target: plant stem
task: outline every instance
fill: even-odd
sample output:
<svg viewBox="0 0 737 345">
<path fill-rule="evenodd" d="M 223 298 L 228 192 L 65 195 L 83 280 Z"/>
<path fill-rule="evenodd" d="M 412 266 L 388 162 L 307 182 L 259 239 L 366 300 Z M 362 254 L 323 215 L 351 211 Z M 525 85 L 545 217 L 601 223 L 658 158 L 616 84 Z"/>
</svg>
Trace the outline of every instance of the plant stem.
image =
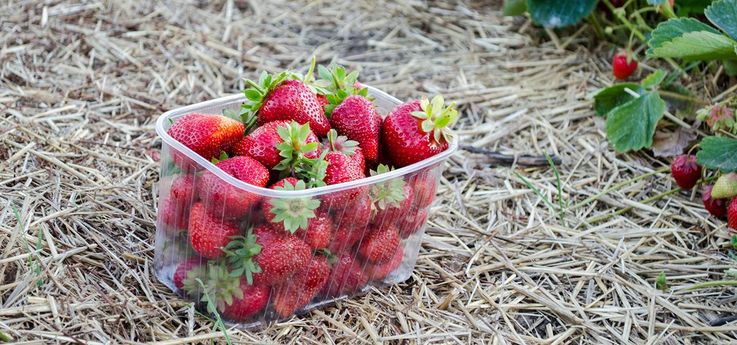
<svg viewBox="0 0 737 345">
<path fill-rule="evenodd" d="M 692 290 L 704 288 L 723 286 L 737 286 L 737 280 L 724 280 L 720 281 L 709 281 L 695 284 L 687 288 L 688 290 Z"/>
<path fill-rule="evenodd" d="M 13 338 L 6 334 L 1 331 L 0 332 L 0 342 L 9 342 L 13 341 Z"/>
<path fill-rule="evenodd" d="M 675 92 L 660 90 L 658 90 L 658 93 L 662 96 L 668 98 L 681 100 L 706 105 L 711 104 L 708 101 L 680 94 Z"/>
</svg>

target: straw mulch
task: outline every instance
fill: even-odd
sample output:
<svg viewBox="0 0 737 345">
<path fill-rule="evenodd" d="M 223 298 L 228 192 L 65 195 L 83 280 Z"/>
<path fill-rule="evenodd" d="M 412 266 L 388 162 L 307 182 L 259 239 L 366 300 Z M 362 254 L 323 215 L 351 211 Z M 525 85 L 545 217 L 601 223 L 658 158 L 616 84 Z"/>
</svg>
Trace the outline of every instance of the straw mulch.
<svg viewBox="0 0 737 345">
<path fill-rule="evenodd" d="M 521 19 L 502 18 L 497 1 L 300 1 L 78 2 L 26 0 L 2 2 L 0 12 L 0 332 L 15 341 L 35 343 L 224 343 L 221 331 L 155 280 L 152 266 L 159 141 L 153 123 L 162 111 L 239 91 L 243 77 L 254 77 L 260 69 L 302 68 L 314 52 L 323 63 L 334 61 L 362 70 L 362 80 L 405 99 L 439 92 L 460 103 L 464 116 L 457 130 L 466 144 L 511 154 L 558 155 L 560 183 L 551 167 L 499 166 L 485 155 L 460 152 L 449 161 L 413 276 L 406 283 L 375 291 L 258 331 L 229 330 L 235 343 L 396 343 L 589 344 L 724 343 L 737 341 L 735 288 L 686 289 L 694 283 L 720 279 L 736 264 L 726 255 L 729 237 L 724 223 L 707 217 L 697 194 L 668 192 L 675 187 L 662 167 L 667 164 L 646 154 L 616 155 L 605 140 L 601 121 L 593 116 L 588 94 L 611 81 L 606 60 L 610 52 L 592 53 L 583 47 L 596 48 L 585 28 L 552 37 Z M 654 282 L 661 271 L 667 276 L 668 289 L 657 290 Z"/>
</svg>

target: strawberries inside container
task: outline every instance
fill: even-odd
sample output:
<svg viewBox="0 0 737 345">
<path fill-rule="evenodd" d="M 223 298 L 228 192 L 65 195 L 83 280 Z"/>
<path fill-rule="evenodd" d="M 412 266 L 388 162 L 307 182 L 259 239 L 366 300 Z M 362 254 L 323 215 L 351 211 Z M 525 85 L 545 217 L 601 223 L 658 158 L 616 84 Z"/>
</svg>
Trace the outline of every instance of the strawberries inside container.
<svg viewBox="0 0 737 345">
<path fill-rule="evenodd" d="M 242 93 L 165 112 L 158 120 L 156 130 L 163 141 L 155 255 L 155 271 L 160 281 L 184 298 L 191 299 L 204 314 L 215 315 L 230 323 L 239 323 L 248 327 L 286 318 L 341 299 L 365 292 L 371 287 L 392 284 L 408 279 L 415 265 L 430 205 L 433 201 L 444 161 L 458 148 L 457 138 L 453 138 L 445 150 L 419 162 L 380 174 L 348 182 L 301 190 L 277 190 L 245 183 L 191 150 L 168 134 L 167 130 L 179 118 L 191 113 L 222 114 L 225 109 L 238 110 L 245 99 Z M 309 219 L 307 230 L 299 229 L 292 234 L 276 235 L 268 230 L 272 220 L 265 208 L 281 207 L 288 210 L 294 204 L 309 205 L 316 217 Z M 377 211 L 368 196 L 390 186 L 400 189 L 405 195 L 400 206 Z M 380 115 L 387 114 L 401 101 L 375 88 L 367 87 Z M 250 250 L 258 253 L 247 260 L 241 255 L 230 256 L 225 253 L 246 253 Z"/>
</svg>

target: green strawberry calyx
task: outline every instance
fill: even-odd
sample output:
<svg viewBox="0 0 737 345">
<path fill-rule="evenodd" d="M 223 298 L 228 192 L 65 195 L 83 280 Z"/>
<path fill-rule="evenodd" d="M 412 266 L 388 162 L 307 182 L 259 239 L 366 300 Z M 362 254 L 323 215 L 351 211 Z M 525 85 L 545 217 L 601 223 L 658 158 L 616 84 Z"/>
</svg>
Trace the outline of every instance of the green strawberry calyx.
<svg viewBox="0 0 737 345">
<path fill-rule="evenodd" d="M 346 155 L 350 157 L 355 153 L 355 150 L 359 143 L 356 141 L 350 140 L 345 136 L 339 136 L 335 129 L 330 129 L 327 135 L 327 141 L 326 145 L 329 151 L 334 151 L 341 152 Z"/>
<path fill-rule="evenodd" d="M 348 73 L 344 67 L 337 65 L 326 67 L 321 64 L 318 68 L 318 74 L 320 78 L 316 83 L 325 90 L 324 94 L 329 103 L 325 107 L 325 114 L 329 117 L 335 108 L 339 105 L 350 95 L 358 95 L 368 98 L 368 89 L 357 83 L 359 72 L 355 71 Z"/>
<path fill-rule="evenodd" d="M 270 212 L 276 216 L 271 222 L 278 223 L 282 223 L 285 229 L 291 233 L 295 232 L 299 229 L 308 230 L 309 219 L 317 217 L 315 211 L 320 205 L 320 201 L 314 198 L 308 197 L 298 197 L 296 198 L 274 198 L 270 200 L 271 208 Z M 275 190 L 287 190 L 285 191 L 303 190 L 307 188 L 306 183 L 299 179 L 295 184 L 285 181 L 283 186 L 277 186 Z"/>
<path fill-rule="evenodd" d="M 384 210 L 390 207 L 399 207 L 402 201 L 406 200 L 406 196 L 404 192 L 405 181 L 400 177 L 384 182 L 378 183 L 372 186 L 369 192 L 370 197 L 374 207 L 378 209 Z M 376 171 L 371 170 L 370 174 L 373 176 L 385 173 L 392 170 L 388 165 L 380 164 Z"/>
<path fill-rule="evenodd" d="M 236 236 L 221 250 L 226 254 L 226 258 L 232 269 L 229 274 L 233 279 L 244 275 L 249 286 L 253 284 L 253 274 L 262 272 L 260 266 L 252 259 L 261 252 L 262 246 L 258 244 L 256 236 L 252 232 L 250 228 L 245 236 Z"/>
<path fill-rule="evenodd" d="M 431 134 L 435 142 L 440 143 L 449 141 L 452 134 L 449 128 L 458 120 L 459 114 L 455 107 L 456 107 L 455 101 L 446 107 L 442 95 L 436 95 L 432 100 L 428 100 L 425 96 L 421 99 L 420 104 L 421 111 L 417 111 L 410 113 L 415 117 L 421 121 L 421 127 L 423 132 Z"/>
<path fill-rule="evenodd" d="M 244 299 L 243 290 L 240 287 L 240 278 L 232 276 L 227 267 L 220 264 L 211 262 L 206 267 L 202 267 L 203 274 L 194 276 L 190 279 L 190 274 L 185 281 L 185 287 L 189 288 L 188 292 L 194 295 L 201 295 L 201 301 L 208 303 L 212 302 L 218 306 L 221 311 L 227 305 L 231 305 L 235 299 Z"/>
<path fill-rule="evenodd" d="M 276 146 L 282 159 L 274 168 L 275 170 L 290 173 L 301 164 L 308 160 L 305 155 L 318 149 L 320 145 L 316 142 L 307 143 L 307 140 L 311 132 L 308 122 L 300 126 L 295 120 L 285 126 L 278 126 L 277 132 L 282 141 Z"/>
</svg>

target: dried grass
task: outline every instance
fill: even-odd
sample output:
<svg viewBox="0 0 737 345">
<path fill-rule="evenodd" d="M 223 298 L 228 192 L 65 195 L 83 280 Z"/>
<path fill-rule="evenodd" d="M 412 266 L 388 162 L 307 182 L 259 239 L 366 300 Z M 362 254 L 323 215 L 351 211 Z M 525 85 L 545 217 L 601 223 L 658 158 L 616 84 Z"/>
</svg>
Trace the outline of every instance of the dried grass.
<svg viewBox="0 0 737 345">
<path fill-rule="evenodd" d="M 725 254 L 729 236 L 724 224 L 706 216 L 697 196 L 678 191 L 645 203 L 674 187 L 658 160 L 645 154 L 616 155 L 606 143 L 600 121 L 594 118 L 587 94 L 609 82 L 605 55 L 587 52 L 586 28 L 552 38 L 521 20 L 501 17 L 498 1 L 343 1 L 197 1 L 181 2 L 93 1 L 81 3 L 29 0 L 0 4 L 0 248 L 0 331 L 14 340 L 35 343 L 223 343 L 222 333 L 154 279 L 152 272 L 155 184 L 158 178 L 158 140 L 153 129 L 154 119 L 165 110 L 235 92 L 258 70 L 302 67 L 314 51 L 324 63 L 332 60 L 362 70 L 363 80 L 403 98 L 440 92 L 460 103 L 465 114 L 459 129 L 465 142 L 477 147 L 516 154 L 555 154 L 564 160 L 559 167 L 563 205 L 542 200 L 559 197 L 552 168 L 496 167 L 484 155 L 459 152 L 449 163 L 413 277 L 405 283 L 350 299 L 331 307 L 254 331 L 230 330 L 236 343 L 392 343 L 593 344 L 720 343 L 737 342 L 735 287 L 686 290 L 693 283 L 724 278 L 724 270 L 736 266 Z M 727 89 L 703 77 L 699 82 L 717 99 Z M 670 290 L 657 290 L 653 281 L 660 272 L 667 274 Z"/>
</svg>

